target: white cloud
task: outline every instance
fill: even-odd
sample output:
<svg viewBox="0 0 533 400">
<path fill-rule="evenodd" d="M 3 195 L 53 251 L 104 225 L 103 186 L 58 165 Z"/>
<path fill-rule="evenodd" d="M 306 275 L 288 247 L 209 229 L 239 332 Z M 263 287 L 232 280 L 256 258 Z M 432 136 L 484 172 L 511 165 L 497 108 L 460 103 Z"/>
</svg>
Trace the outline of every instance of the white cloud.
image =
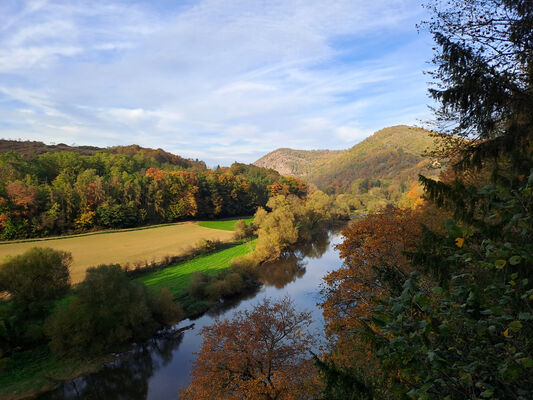
<svg viewBox="0 0 533 400">
<path fill-rule="evenodd" d="M 422 13 L 415 0 L 341 0 L 333 2 L 290 0 L 263 2 L 249 1 L 198 0 L 191 3 L 138 2 L 131 4 L 103 0 L 91 2 L 73 1 L 28 2 L 18 10 L 6 10 L 6 24 L 0 28 L 0 122 L 10 127 L 6 132 L 15 137 L 39 137 L 45 141 L 59 141 L 58 137 L 94 145 L 128 144 L 134 142 L 147 146 L 164 148 L 185 156 L 205 158 L 209 162 L 253 161 L 263 153 L 282 146 L 312 149 L 348 147 L 373 131 L 390 124 L 414 122 L 425 113 L 425 79 L 420 72 L 430 51 L 425 39 L 417 37 L 415 25 Z"/>
</svg>

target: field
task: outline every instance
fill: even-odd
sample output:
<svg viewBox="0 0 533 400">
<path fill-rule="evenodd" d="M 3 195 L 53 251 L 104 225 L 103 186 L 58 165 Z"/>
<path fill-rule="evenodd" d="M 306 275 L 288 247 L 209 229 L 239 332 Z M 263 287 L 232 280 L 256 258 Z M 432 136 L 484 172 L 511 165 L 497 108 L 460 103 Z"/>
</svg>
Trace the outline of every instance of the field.
<svg viewBox="0 0 533 400">
<path fill-rule="evenodd" d="M 234 231 L 235 229 L 235 225 L 238 220 L 232 219 L 234 220 L 227 220 L 207 221 L 203 221 L 199 222 L 199 225 L 207 228 L 225 230 L 230 231 Z M 251 221 L 253 221 L 253 217 L 249 217 L 251 218 L 243 218 L 248 225 Z"/>
<path fill-rule="evenodd" d="M 52 239 L 0 244 L 0 260 L 9 255 L 17 255 L 32 247 L 49 247 L 60 250 L 71 252 L 73 257 L 73 263 L 71 269 L 72 283 L 78 283 L 84 279 L 86 268 L 103 264 L 118 263 L 123 265 L 156 261 L 167 255 L 177 256 L 184 253 L 189 248 L 193 246 L 201 239 L 228 241 L 232 239 L 233 233 L 227 229 L 235 224 L 236 220 L 227 220 L 225 221 L 209 221 L 211 226 L 205 226 L 192 222 L 187 222 L 144 229 L 136 229 L 121 231 L 113 231 L 69 237 L 63 237 Z M 217 224 L 224 227 L 219 228 Z"/>
<path fill-rule="evenodd" d="M 162 270 L 148 273 L 137 279 L 148 287 L 157 291 L 164 287 L 168 288 L 174 296 L 181 294 L 187 287 L 194 272 L 200 271 L 209 274 L 217 274 L 220 270 L 228 267 L 232 258 L 240 256 L 250 252 L 254 246 L 254 241 L 252 241 L 210 254 L 197 257 L 193 259 Z"/>
</svg>

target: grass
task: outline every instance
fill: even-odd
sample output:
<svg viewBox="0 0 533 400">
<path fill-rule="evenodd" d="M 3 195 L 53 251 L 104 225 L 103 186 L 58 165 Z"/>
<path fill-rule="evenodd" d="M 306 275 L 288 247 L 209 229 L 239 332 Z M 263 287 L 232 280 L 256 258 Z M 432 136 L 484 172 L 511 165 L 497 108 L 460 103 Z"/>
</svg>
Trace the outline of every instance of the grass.
<svg viewBox="0 0 533 400">
<path fill-rule="evenodd" d="M 96 358 L 91 360 L 75 361 L 71 361 L 65 362 L 56 360 L 51 353 L 47 346 L 41 346 L 32 350 L 18 353 L 11 357 L 4 370 L 0 370 L 0 400 L 26 398 L 54 388 L 56 384 L 54 381 L 63 380 L 70 380 L 77 376 L 97 370 L 105 361 L 111 361 L 112 357 L 108 356 Z"/>
<path fill-rule="evenodd" d="M 148 273 L 136 279 L 143 283 L 149 288 L 153 290 L 158 291 L 164 287 L 168 288 L 175 298 L 183 294 L 189 284 L 194 273 L 200 271 L 209 275 L 215 275 L 221 270 L 229 267 L 231 259 L 251 252 L 256 240 L 248 242 L 210 254 L 199 256 L 195 258 L 159 271 Z"/>
<path fill-rule="evenodd" d="M 215 229 L 230 231 L 235 231 L 235 225 L 238 220 L 239 219 L 234 219 L 232 220 L 224 220 L 206 221 L 202 221 L 198 223 L 200 226 L 208 228 Z M 250 218 L 243 218 L 247 224 L 249 224 L 253 221 L 253 217 L 248 217 Z"/>
<path fill-rule="evenodd" d="M 233 232 L 215 227 L 216 223 L 235 224 L 236 220 L 214 221 L 215 225 L 209 229 L 196 223 L 189 222 L 176 224 L 149 229 L 105 232 L 97 235 L 63 237 L 59 239 L 33 242 L 3 244 L 0 248 L 0 260 L 6 256 L 12 256 L 20 254 L 32 247 L 48 247 L 72 253 L 73 261 L 71 268 L 71 278 L 73 283 L 78 283 L 84 279 L 86 269 L 93 266 L 116 263 L 123 265 L 141 265 L 162 259 L 168 255 L 177 256 L 183 254 L 201 239 L 228 241 L 232 239 Z"/>
<path fill-rule="evenodd" d="M 98 370 L 104 362 L 110 361 L 110 356 L 89 360 L 64 362 L 56 360 L 46 345 L 33 350 L 17 353 L 7 361 L 0 358 L 0 400 L 13 400 L 28 397 L 54 388 L 54 381 L 72 379 L 83 374 Z M 207 301 L 193 301 L 187 298 L 187 288 L 194 273 L 200 271 L 210 275 L 215 275 L 224 269 L 230 266 L 231 259 L 251 252 L 255 244 L 255 240 L 237 245 L 210 254 L 202 255 L 192 259 L 161 270 L 146 273 L 135 279 L 143 283 L 151 290 L 157 291 L 166 286 L 175 298 L 184 297 L 195 310 L 205 311 L 211 304 Z M 58 302 L 58 306 L 63 306 L 69 303 L 75 296 L 71 294 Z M 220 232 L 221 228 L 215 227 L 224 222 L 228 227 L 230 223 L 235 224 L 236 220 L 231 221 L 215 221 L 214 228 Z M 8 307 L 6 301 L 0 301 L 0 307 Z M 205 231 L 206 229 L 194 224 L 189 224 Z M 228 231 L 229 238 L 233 235 Z"/>
</svg>

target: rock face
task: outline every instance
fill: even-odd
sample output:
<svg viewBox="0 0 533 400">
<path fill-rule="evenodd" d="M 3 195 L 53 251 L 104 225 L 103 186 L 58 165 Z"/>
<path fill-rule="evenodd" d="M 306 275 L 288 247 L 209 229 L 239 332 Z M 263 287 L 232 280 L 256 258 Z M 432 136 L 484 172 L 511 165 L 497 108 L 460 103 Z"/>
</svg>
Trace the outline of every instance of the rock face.
<svg viewBox="0 0 533 400">
<path fill-rule="evenodd" d="M 318 165 L 322 165 L 342 154 L 345 150 L 295 150 L 287 148 L 281 148 L 269 153 L 252 164 L 266 168 L 271 168 L 277 171 L 282 175 L 288 176 L 292 176 L 304 179 L 312 174 L 312 172 Z"/>
<path fill-rule="evenodd" d="M 382 179 L 400 181 L 414 181 L 420 172 L 434 174 L 435 170 L 429 172 L 428 167 L 435 162 L 422 154 L 434 146 L 434 140 L 429 131 L 423 129 L 401 125 L 383 129 L 347 150 L 332 151 L 326 150 L 295 150 L 283 148 L 274 151 L 255 161 L 255 165 L 273 169 L 284 175 L 288 175 L 298 177 L 315 184 L 320 188 L 336 192 L 346 191 L 357 179 Z"/>
</svg>

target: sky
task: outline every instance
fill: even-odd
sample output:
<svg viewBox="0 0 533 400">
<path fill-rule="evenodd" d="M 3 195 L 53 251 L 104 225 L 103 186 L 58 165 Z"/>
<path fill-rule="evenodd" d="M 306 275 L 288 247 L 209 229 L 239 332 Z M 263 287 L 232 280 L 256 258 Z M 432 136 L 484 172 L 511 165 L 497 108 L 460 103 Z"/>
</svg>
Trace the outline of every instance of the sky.
<svg viewBox="0 0 533 400">
<path fill-rule="evenodd" d="M 88 0 L 0 0 L 0 138 L 107 147 L 132 144 L 163 149 L 185 157 L 204 160 L 210 166 L 253 161 L 281 146 L 297 149 L 346 149 L 384 127 L 401 124 L 418 125 L 431 117 L 427 92 L 429 77 L 422 72 L 430 69 L 432 42 L 427 33 L 419 33 L 415 25 L 427 17 L 418 0 L 196 0 L 148 0 L 144 1 Z"/>
</svg>

